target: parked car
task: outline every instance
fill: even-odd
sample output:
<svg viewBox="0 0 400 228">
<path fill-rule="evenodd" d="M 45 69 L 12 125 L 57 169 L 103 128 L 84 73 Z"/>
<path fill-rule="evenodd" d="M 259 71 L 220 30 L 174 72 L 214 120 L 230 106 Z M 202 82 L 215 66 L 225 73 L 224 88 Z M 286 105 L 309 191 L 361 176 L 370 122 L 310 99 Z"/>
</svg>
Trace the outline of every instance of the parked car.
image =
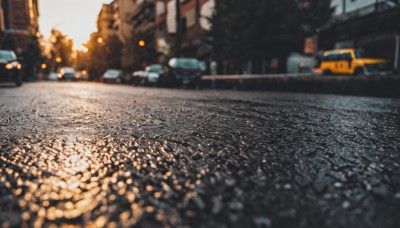
<svg viewBox="0 0 400 228">
<path fill-rule="evenodd" d="M 145 68 L 143 80 L 142 79 L 141 84 L 146 85 L 152 85 L 159 84 L 159 78 L 165 76 L 168 72 L 168 68 L 162 65 L 158 64 L 153 64 Z"/>
<path fill-rule="evenodd" d="M 169 61 L 168 66 L 169 70 L 165 77 L 160 77 L 160 83 L 175 87 L 177 86 L 185 88 L 190 87 L 199 87 L 201 82 L 202 74 L 202 70 L 199 63 L 198 59 L 188 58 L 174 58 Z"/>
<path fill-rule="evenodd" d="M 76 80 L 75 75 L 75 70 L 73 68 L 67 67 L 63 67 L 59 69 L 58 77 L 59 81 L 72 81 Z"/>
<path fill-rule="evenodd" d="M 132 73 L 132 80 L 134 85 L 138 85 L 141 84 L 141 83 L 144 79 L 145 75 L 145 71 L 136 71 Z"/>
<path fill-rule="evenodd" d="M 46 78 L 46 79 L 50 81 L 54 81 L 58 80 L 58 74 L 55 72 L 50 72 Z"/>
<path fill-rule="evenodd" d="M 204 61 L 199 61 L 199 66 L 203 75 L 206 74 L 207 74 L 208 68 L 207 67 L 207 63 Z"/>
<path fill-rule="evenodd" d="M 0 50 L 0 82 L 5 83 L 15 83 L 16 86 L 21 86 L 23 82 L 22 78 L 22 74 L 21 70 L 22 66 L 20 62 L 18 60 L 14 52 L 12 51 L 4 50 Z"/>
<path fill-rule="evenodd" d="M 85 81 L 89 80 L 89 76 L 87 71 L 85 70 L 81 70 L 83 71 L 77 71 L 75 74 L 76 81 L 77 80 Z"/>
<path fill-rule="evenodd" d="M 105 83 L 121 83 L 122 81 L 123 72 L 120 70 L 113 69 L 109 69 L 104 73 L 102 77 L 102 81 Z"/>
<path fill-rule="evenodd" d="M 389 62 L 383 59 L 375 58 L 371 58 L 367 57 L 363 51 L 352 49 L 342 49 L 338 50 L 328 51 L 323 54 L 322 62 L 320 67 L 322 72 L 326 75 L 338 74 L 347 75 L 367 75 L 382 75 L 391 74 L 392 72 Z"/>
</svg>

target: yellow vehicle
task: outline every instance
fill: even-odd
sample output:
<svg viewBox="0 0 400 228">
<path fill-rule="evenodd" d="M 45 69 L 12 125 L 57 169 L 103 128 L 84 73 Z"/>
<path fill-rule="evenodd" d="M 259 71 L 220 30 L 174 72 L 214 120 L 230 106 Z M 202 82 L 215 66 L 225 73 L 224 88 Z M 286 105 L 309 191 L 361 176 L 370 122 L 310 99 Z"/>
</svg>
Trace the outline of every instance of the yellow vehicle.
<svg viewBox="0 0 400 228">
<path fill-rule="evenodd" d="M 321 71 L 326 75 L 334 75 L 338 74 L 345 75 L 359 75 L 357 76 L 366 75 L 374 75 L 391 74 L 390 64 L 384 59 L 372 58 L 367 58 L 363 51 L 352 49 L 341 49 L 339 50 L 326 51 L 323 55 L 323 59 L 320 67 Z"/>
</svg>

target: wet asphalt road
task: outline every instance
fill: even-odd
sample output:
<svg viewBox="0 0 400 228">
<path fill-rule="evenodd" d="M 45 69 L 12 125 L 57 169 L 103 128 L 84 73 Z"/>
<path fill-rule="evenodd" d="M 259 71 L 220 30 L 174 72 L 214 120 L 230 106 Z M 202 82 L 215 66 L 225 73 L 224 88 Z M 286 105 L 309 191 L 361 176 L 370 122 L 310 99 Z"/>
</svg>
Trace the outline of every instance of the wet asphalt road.
<svg viewBox="0 0 400 228">
<path fill-rule="evenodd" d="M 25 85 L 21 88 L 0 87 L 0 226 L 34 226 L 69 225 L 99 227 L 106 226 L 175 227 L 356 227 L 400 227 L 400 99 L 391 99 L 282 93 L 219 91 L 192 91 L 146 88 L 88 83 L 37 83 Z"/>
</svg>

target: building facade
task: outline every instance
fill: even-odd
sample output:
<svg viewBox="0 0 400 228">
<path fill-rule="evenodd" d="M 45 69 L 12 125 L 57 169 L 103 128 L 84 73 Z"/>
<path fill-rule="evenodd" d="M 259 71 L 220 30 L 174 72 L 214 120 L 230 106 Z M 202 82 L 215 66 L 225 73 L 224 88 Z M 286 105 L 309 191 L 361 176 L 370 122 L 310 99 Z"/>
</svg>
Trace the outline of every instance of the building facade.
<svg viewBox="0 0 400 228">
<path fill-rule="evenodd" d="M 28 38 L 35 38 L 39 36 L 39 25 L 38 20 L 39 16 L 38 5 L 38 0 L 1 0 L 1 25 L 3 33 L 2 44 L 1 42 L 2 48 L 13 49 L 18 51 L 21 49 L 25 49 L 28 44 Z"/>
<path fill-rule="evenodd" d="M 110 17 L 110 6 L 104 5 L 102 11 L 99 16 L 98 28 L 99 32 L 108 30 L 109 21 L 113 20 L 113 30 L 123 44 L 121 65 L 124 70 L 131 70 L 138 67 L 139 55 L 148 56 L 146 64 L 154 62 L 166 63 L 169 59 L 173 57 L 173 51 L 176 35 L 176 4 L 175 0 L 114 0 L 110 5 L 112 4 L 113 18 Z M 204 59 L 209 58 L 211 51 L 211 47 L 204 47 L 203 34 L 212 28 L 209 19 L 213 14 L 214 4 L 214 0 L 180 0 L 181 21 L 182 31 L 182 40 L 181 44 L 182 56 Z M 138 43 L 139 39 L 145 41 L 145 47 L 138 48 Z"/>
<path fill-rule="evenodd" d="M 41 52 L 39 46 L 39 39 L 40 35 L 39 30 L 39 19 L 38 0 L 0 0 L 0 4 L 1 8 L 0 13 L 0 49 L 14 50 L 16 54 L 24 59 L 24 80 L 29 81 L 36 80 L 41 60 Z"/>
<path fill-rule="evenodd" d="M 214 0 L 180 0 L 181 23 L 181 54 L 185 57 L 193 57 L 203 59 L 209 59 L 211 54 L 211 49 L 205 45 L 204 38 L 204 34 L 212 28 L 209 19 L 213 16 L 215 3 Z M 176 0 L 159 0 L 156 4 L 156 15 L 157 37 L 157 49 L 164 57 L 172 54 L 171 52 L 174 47 L 177 32 L 176 9 Z"/>
<path fill-rule="evenodd" d="M 111 37 L 116 35 L 117 33 L 116 29 L 114 27 L 115 20 L 114 17 L 114 5 L 115 4 L 112 3 L 108 4 L 103 4 L 100 12 L 98 16 L 97 22 L 98 36 L 102 38 L 103 39 L 107 39 Z"/>
<path fill-rule="evenodd" d="M 133 27 L 130 19 L 132 15 L 136 10 L 137 6 L 143 2 L 145 0 L 114 0 L 113 2 L 115 11 L 114 12 L 114 19 L 115 21 L 114 26 L 117 31 L 117 34 L 120 39 L 122 43 L 128 42 L 128 40 L 133 37 L 132 36 Z"/>
</svg>

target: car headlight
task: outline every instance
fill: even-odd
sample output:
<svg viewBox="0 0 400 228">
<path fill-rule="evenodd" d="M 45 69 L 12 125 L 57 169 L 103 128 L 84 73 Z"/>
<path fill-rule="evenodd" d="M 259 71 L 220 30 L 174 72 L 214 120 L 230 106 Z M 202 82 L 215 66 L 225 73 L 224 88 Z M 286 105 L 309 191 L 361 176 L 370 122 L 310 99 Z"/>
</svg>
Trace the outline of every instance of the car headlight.
<svg viewBox="0 0 400 228">
<path fill-rule="evenodd" d="M 8 71 L 9 70 L 13 69 L 13 64 L 11 63 L 9 63 L 5 65 L 5 67 Z"/>
<path fill-rule="evenodd" d="M 17 65 L 17 69 L 21 69 L 22 67 L 22 65 L 18 63 Z"/>
</svg>

